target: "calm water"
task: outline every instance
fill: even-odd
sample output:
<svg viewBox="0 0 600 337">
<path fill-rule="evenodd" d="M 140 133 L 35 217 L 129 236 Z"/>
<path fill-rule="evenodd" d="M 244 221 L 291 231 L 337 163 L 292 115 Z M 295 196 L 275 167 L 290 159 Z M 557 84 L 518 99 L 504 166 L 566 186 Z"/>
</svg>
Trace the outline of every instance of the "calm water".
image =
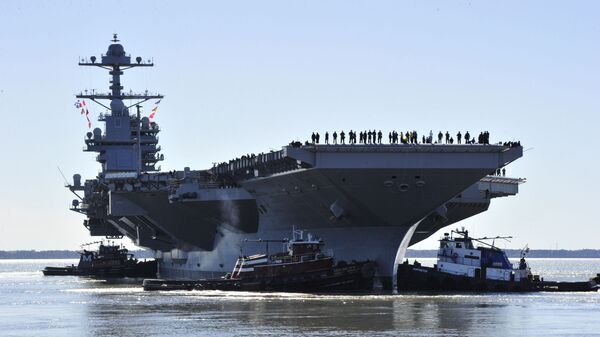
<svg viewBox="0 0 600 337">
<path fill-rule="evenodd" d="M 44 277 L 39 270 L 48 265 L 60 266 L 77 262 L 70 260 L 0 260 L 0 336 L 245 336 L 249 335 L 272 336 L 290 335 L 359 336 L 525 336 L 600 335 L 600 293 L 574 293 L 498 294 L 476 295 L 471 294 L 421 295 L 320 296 L 316 295 L 273 293 L 268 294 L 212 291 L 172 292 L 145 292 L 136 284 L 118 284 L 75 277 Z M 547 279 L 562 280 L 585 280 L 600 270 L 600 259 L 562 259 L 558 260 L 530 259 L 531 267 Z M 434 259 L 418 259 L 426 263 L 432 264 Z"/>
</svg>

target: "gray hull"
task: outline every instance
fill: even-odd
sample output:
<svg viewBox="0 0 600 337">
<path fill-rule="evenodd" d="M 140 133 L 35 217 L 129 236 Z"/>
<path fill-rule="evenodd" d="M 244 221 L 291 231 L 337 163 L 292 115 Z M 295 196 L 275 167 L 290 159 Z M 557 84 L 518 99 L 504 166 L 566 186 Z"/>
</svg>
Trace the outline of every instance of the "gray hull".
<svg viewBox="0 0 600 337">
<path fill-rule="evenodd" d="M 158 251 L 161 278 L 200 278 L 217 276 L 230 272 L 242 248 L 244 255 L 265 252 L 265 245 L 241 243 L 245 240 L 266 239 L 282 239 L 290 236 L 293 228 L 306 230 L 322 238 L 338 260 L 369 260 L 378 262 L 378 275 L 385 281 L 393 278 L 395 261 L 402 258 L 404 252 L 399 250 L 403 241 L 407 241 L 404 248 L 425 238 L 440 228 L 487 210 L 494 190 L 486 192 L 478 186 L 480 178 L 486 175 L 487 170 L 391 169 L 303 169 L 267 178 L 253 179 L 242 183 L 240 188 L 250 192 L 256 203 L 254 208 L 244 203 L 218 202 L 214 200 L 167 203 L 163 197 L 146 193 L 127 193 L 122 196 L 148 210 L 144 215 L 153 220 L 157 228 L 171 237 L 176 247 L 169 251 Z M 254 233 L 252 225 L 234 226 L 229 222 L 215 222 L 221 212 L 236 217 L 252 216 L 247 208 L 258 210 L 258 224 Z M 501 184 L 511 186 L 516 191 L 515 181 L 505 180 Z M 274 252 L 282 248 L 277 246 L 268 248 Z M 409 228 L 416 226 L 408 237 Z M 213 244 L 202 247 L 204 241 Z"/>
</svg>

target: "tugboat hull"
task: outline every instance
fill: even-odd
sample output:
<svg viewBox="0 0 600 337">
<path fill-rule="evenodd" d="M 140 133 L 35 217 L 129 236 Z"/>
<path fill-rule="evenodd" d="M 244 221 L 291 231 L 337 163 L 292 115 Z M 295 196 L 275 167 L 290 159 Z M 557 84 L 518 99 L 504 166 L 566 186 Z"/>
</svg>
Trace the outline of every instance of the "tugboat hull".
<svg viewBox="0 0 600 337">
<path fill-rule="evenodd" d="M 143 262 L 137 262 L 136 264 L 117 266 L 112 266 L 104 268 L 80 268 L 75 266 L 57 267 L 47 267 L 42 271 L 45 276 L 84 276 L 100 278 L 122 278 L 126 277 L 133 278 L 155 277 L 157 272 L 157 261 L 145 261 Z"/>
<path fill-rule="evenodd" d="M 533 292 L 542 291 L 565 292 L 598 291 L 600 282 L 600 274 L 588 281 L 584 282 L 567 282 L 545 281 L 533 279 L 526 279 L 518 281 L 490 280 L 481 277 L 477 278 L 460 275 L 455 275 L 439 271 L 433 268 L 422 266 L 418 264 L 411 265 L 407 263 L 403 263 L 398 266 L 397 283 L 397 288 L 398 292 L 415 291 L 440 292 L 451 291 L 484 292 Z"/>
<path fill-rule="evenodd" d="M 241 279 L 209 279 L 192 281 L 186 280 L 144 280 L 143 286 L 145 290 L 151 291 L 156 290 L 215 290 L 238 291 L 271 291 L 294 292 L 336 292 L 363 291 L 372 289 L 375 266 L 374 262 L 355 262 L 337 266 L 328 269 L 280 276 L 264 277 L 253 277 Z"/>
</svg>

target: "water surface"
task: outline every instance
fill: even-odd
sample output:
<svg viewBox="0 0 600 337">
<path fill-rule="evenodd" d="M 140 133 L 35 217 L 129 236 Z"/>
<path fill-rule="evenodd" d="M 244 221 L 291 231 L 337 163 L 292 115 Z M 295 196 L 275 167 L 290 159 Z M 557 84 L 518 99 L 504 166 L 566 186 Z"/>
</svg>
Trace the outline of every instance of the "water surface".
<svg viewBox="0 0 600 337">
<path fill-rule="evenodd" d="M 293 335 L 312 336 L 533 336 L 600 335 L 600 293 L 462 294 L 429 295 L 417 294 L 389 295 L 309 295 L 305 294 L 204 291 L 144 292 L 134 279 L 128 283 L 100 281 L 76 277 L 44 277 L 40 271 L 46 265 L 60 266 L 77 262 L 73 260 L 0 260 L 0 336 L 246 336 L 250 335 L 269 336 Z M 600 259 L 530 259 L 531 267 L 547 279 L 560 280 L 585 280 L 600 271 Z M 417 259 L 425 264 L 432 264 L 434 259 Z"/>
</svg>

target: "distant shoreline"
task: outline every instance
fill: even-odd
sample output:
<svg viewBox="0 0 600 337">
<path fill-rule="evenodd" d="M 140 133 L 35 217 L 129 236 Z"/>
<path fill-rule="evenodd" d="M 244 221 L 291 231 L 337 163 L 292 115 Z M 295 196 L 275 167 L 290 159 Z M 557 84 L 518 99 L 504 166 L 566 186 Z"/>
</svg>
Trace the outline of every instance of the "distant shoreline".
<svg viewBox="0 0 600 337">
<path fill-rule="evenodd" d="M 0 260 L 7 259 L 79 259 L 80 254 L 76 251 L 68 250 L 46 250 L 42 251 L 30 250 L 15 250 L 13 251 L 0 251 Z M 135 258 L 142 259 L 153 258 L 154 256 L 151 251 L 141 250 L 130 250 L 129 253 L 133 254 Z"/>
<path fill-rule="evenodd" d="M 5 259 L 76 259 L 80 256 L 77 251 L 67 250 L 46 250 L 42 251 L 30 250 L 15 250 L 13 251 L 0 251 L 0 260 Z M 541 250 L 531 250 L 527 256 L 530 258 L 600 258 L 600 249 L 563 250 L 539 249 Z M 406 254 L 405 258 L 435 258 L 437 255 L 437 250 L 415 250 L 409 249 Z M 152 251 L 142 250 L 133 250 L 129 252 L 137 258 L 145 259 L 154 257 Z M 516 249 L 508 249 L 504 250 L 509 258 L 516 258 L 520 257 L 520 250 Z"/>
<path fill-rule="evenodd" d="M 569 250 L 563 250 L 541 249 L 537 250 L 531 249 L 527 256 L 530 258 L 600 258 L 600 249 L 591 249 Z M 414 250 L 408 249 L 405 258 L 433 258 L 437 257 L 437 249 L 433 250 Z M 509 258 L 519 258 L 521 253 L 521 249 L 504 249 L 504 250 Z"/>
</svg>

